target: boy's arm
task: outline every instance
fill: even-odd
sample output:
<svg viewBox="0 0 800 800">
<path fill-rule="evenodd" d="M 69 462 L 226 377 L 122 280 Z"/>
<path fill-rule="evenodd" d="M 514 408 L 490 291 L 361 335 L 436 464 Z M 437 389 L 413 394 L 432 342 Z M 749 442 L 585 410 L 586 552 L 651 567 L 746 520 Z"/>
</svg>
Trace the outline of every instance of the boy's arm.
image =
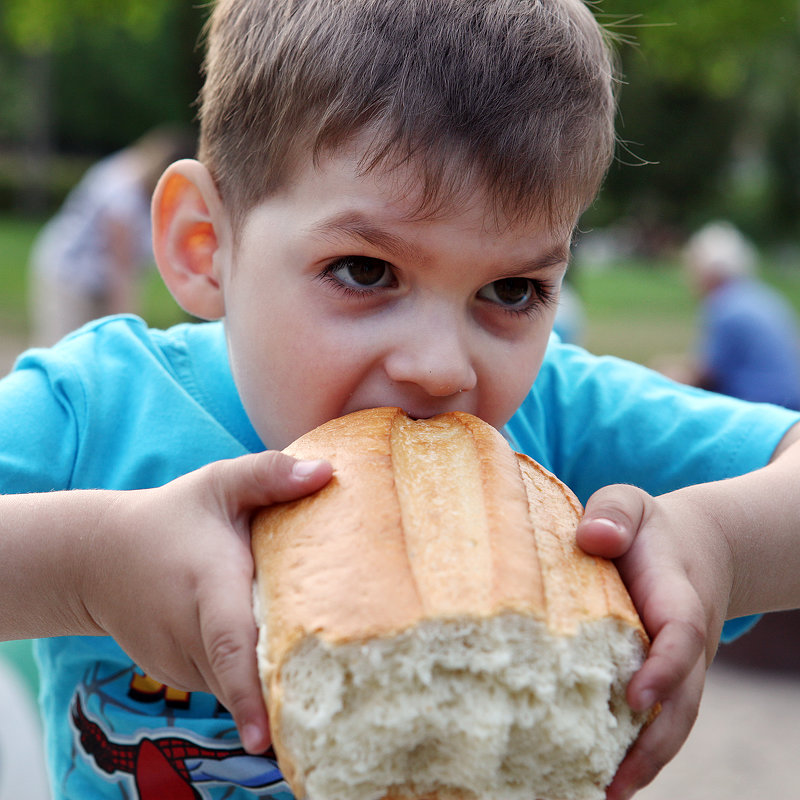
<svg viewBox="0 0 800 800">
<path fill-rule="evenodd" d="M 800 530 L 800 422 L 783 437 L 768 466 L 742 478 L 732 480 L 728 492 L 737 525 L 732 527 L 726 538 L 732 550 L 734 568 L 734 582 L 727 618 L 756 613 L 800 608 Z M 739 494 L 740 483 L 747 478 L 747 492 Z"/>
<path fill-rule="evenodd" d="M 252 562 L 249 543 L 249 519 L 254 508 L 307 495 L 327 483 L 332 471 L 328 462 L 296 462 L 284 454 L 269 452 L 214 463 L 158 488 L 123 492 L 95 490 L 0 496 L 0 639 L 71 635 L 111 635 L 141 668 L 155 679 L 179 689 L 212 691 L 231 712 L 248 751 L 261 752 L 269 743 L 267 723 L 256 666 L 256 629 L 251 608 Z"/>
<path fill-rule="evenodd" d="M 706 669 L 715 654 L 724 619 L 800 606 L 800 523 L 800 423 L 787 432 L 766 467 L 736 478 L 689 487 L 655 498 L 631 486 L 609 486 L 595 493 L 586 504 L 586 512 L 578 530 L 578 543 L 586 551 L 615 559 L 653 641 L 648 661 L 629 683 L 628 698 L 633 708 L 645 710 L 660 701 L 662 712 L 640 738 L 620 768 L 607 796 L 616 800 L 625 799 L 652 780 L 661 768 L 675 755 L 689 733 L 698 710 Z"/>
</svg>

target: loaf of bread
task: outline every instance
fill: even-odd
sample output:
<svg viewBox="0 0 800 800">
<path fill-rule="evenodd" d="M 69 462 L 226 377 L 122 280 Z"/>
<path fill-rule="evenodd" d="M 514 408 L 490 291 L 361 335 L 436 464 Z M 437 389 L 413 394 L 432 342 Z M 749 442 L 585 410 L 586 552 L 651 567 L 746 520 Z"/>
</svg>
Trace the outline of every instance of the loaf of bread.
<svg viewBox="0 0 800 800">
<path fill-rule="evenodd" d="M 352 413 L 309 432 L 285 450 L 296 457 L 328 459 L 335 467 L 332 482 L 311 497 L 262 510 L 254 517 L 252 543 L 256 567 L 255 612 L 259 630 L 258 658 L 276 753 L 285 778 L 299 800 L 367 800 L 425 798 L 444 800 L 599 800 L 646 718 L 633 713 L 625 701 L 626 684 L 645 658 L 649 640 L 613 563 L 583 554 L 573 540 L 582 508 L 568 487 L 528 457 L 515 453 L 497 430 L 471 415 L 456 412 L 416 421 L 394 407 Z"/>
</svg>

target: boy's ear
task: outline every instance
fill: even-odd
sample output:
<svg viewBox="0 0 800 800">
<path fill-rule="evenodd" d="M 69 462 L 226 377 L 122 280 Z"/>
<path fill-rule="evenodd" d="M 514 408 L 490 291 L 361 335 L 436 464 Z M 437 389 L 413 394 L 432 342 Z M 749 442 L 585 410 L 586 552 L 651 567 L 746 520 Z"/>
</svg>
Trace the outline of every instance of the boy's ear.
<svg viewBox="0 0 800 800">
<path fill-rule="evenodd" d="M 213 179 L 205 166 L 198 161 L 187 159 L 171 164 L 162 176 L 155 190 L 152 203 L 153 240 L 154 254 L 159 271 L 168 289 L 182 308 L 193 316 L 209 320 L 223 318 L 225 310 L 222 272 L 231 256 L 231 234 L 230 223 Z"/>
</svg>

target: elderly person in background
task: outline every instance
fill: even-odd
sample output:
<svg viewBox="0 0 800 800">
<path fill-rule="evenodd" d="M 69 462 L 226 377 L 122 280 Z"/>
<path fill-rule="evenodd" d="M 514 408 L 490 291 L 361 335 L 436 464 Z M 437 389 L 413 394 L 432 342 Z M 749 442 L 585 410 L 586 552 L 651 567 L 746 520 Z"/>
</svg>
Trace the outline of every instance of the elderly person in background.
<svg viewBox="0 0 800 800">
<path fill-rule="evenodd" d="M 756 251 L 750 242 L 729 222 L 713 222 L 702 228 L 689 239 L 684 254 L 685 267 L 691 287 L 702 300 L 699 344 L 694 362 L 680 365 L 660 363 L 657 367 L 676 379 L 707 389 L 752 401 L 772 403 L 800 410 L 800 330 L 794 310 L 782 295 L 756 276 Z"/>
</svg>

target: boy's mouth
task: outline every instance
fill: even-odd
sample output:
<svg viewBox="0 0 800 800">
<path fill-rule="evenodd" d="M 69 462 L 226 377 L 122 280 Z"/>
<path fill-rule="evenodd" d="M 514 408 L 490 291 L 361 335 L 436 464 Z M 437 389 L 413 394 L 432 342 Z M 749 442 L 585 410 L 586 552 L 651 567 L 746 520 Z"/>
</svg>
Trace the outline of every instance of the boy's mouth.
<svg viewBox="0 0 800 800">
<path fill-rule="evenodd" d="M 454 411 L 463 411 L 469 413 L 475 413 L 471 409 L 464 407 L 467 404 L 463 403 L 458 407 L 453 403 L 439 403 L 435 407 L 431 406 L 408 404 L 404 404 L 397 402 L 387 402 L 370 406 L 366 406 L 361 409 L 351 409 L 354 410 L 362 410 L 373 407 L 394 407 L 401 408 L 410 419 L 417 420 L 429 419 L 438 415 Z"/>
</svg>

